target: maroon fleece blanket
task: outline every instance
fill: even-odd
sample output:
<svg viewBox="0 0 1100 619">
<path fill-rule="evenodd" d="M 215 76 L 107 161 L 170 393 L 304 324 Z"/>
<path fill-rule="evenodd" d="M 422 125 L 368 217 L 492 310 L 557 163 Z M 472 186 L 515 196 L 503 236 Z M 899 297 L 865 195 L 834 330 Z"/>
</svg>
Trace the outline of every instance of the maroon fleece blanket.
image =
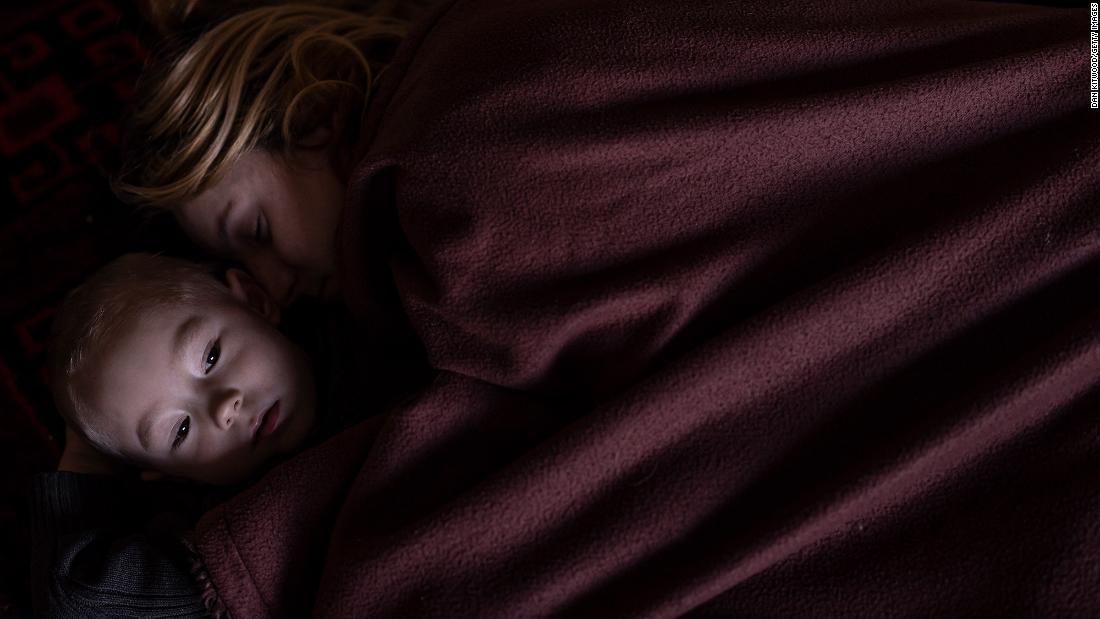
<svg viewBox="0 0 1100 619">
<path fill-rule="evenodd" d="M 404 617 L 654 616 L 839 617 L 1100 616 L 1100 560 L 1100 116 L 1089 107 L 1088 11 L 962 0 L 821 2 L 700 0 L 452 0 L 421 26 L 382 77 L 367 120 L 363 162 L 353 180 L 339 245 L 348 304 L 366 321 L 386 299 L 406 321 L 440 374 L 417 398 L 281 465 L 251 489 L 206 515 L 195 535 L 213 585 L 233 616 Z"/>
</svg>

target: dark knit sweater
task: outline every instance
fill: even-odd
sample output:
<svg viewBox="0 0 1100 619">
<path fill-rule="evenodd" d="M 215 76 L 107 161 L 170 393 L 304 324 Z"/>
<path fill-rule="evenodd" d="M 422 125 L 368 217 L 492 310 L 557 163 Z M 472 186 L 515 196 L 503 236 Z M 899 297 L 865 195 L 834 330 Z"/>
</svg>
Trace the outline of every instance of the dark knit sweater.
<svg viewBox="0 0 1100 619">
<path fill-rule="evenodd" d="M 172 484 L 152 484 L 120 477 L 60 472 L 38 474 L 33 480 L 31 507 L 32 547 L 31 583 L 35 615 L 45 617 L 208 617 L 191 572 L 192 561 L 178 537 L 194 524 L 204 504 L 203 492 Z"/>
</svg>

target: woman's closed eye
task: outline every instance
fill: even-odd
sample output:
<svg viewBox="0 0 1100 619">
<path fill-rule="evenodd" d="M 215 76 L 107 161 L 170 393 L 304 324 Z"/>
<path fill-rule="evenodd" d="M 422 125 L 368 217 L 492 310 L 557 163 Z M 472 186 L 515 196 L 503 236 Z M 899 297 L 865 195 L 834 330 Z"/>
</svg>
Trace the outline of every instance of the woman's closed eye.
<svg viewBox="0 0 1100 619">
<path fill-rule="evenodd" d="M 269 230 L 266 219 L 261 211 L 257 216 L 254 224 L 253 233 L 253 240 L 256 242 L 261 244 L 267 241 L 269 233 Z"/>
</svg>

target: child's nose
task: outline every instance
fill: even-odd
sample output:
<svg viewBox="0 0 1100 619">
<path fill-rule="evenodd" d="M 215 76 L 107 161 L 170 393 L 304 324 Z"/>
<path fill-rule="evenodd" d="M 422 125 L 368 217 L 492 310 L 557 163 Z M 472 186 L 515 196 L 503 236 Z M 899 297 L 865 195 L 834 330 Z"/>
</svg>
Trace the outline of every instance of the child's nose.
<svg viewBox="0 0 1100 619">
<path fill-rule="evenodd" d="M 242 400 L 240 392 L 235 390 L 227 390 L 215 396 L 211 408 L 214 424 L 221 429 L 225 429 L 234 424 L 237 420 L 241 406 Z"/>
</svg>

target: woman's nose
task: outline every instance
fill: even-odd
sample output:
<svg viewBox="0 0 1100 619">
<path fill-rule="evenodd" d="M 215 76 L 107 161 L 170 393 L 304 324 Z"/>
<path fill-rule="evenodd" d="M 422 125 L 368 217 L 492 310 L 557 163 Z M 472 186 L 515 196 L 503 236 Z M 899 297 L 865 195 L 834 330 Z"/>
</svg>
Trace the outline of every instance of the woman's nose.
<svg viewBox="0 0 1100 619">
<path fill-rule="evenodd" d="M 292 271 L 272 252 L 259 250 L 254 252 L 243 260 L 245 266 L 275 302 L 281 305 L 285 305 L 292 295 L 292 289 L 294 278 Z"/>
<path fill-rule="evenodd" d="M 238 419 L 242 399 L 240 391 L 234 390 L 226 390 L 214 396 L 211 405 L 211 412 L 214 424 L 220 429 L 226 429 L 235 423 Z"/>
</svg>

